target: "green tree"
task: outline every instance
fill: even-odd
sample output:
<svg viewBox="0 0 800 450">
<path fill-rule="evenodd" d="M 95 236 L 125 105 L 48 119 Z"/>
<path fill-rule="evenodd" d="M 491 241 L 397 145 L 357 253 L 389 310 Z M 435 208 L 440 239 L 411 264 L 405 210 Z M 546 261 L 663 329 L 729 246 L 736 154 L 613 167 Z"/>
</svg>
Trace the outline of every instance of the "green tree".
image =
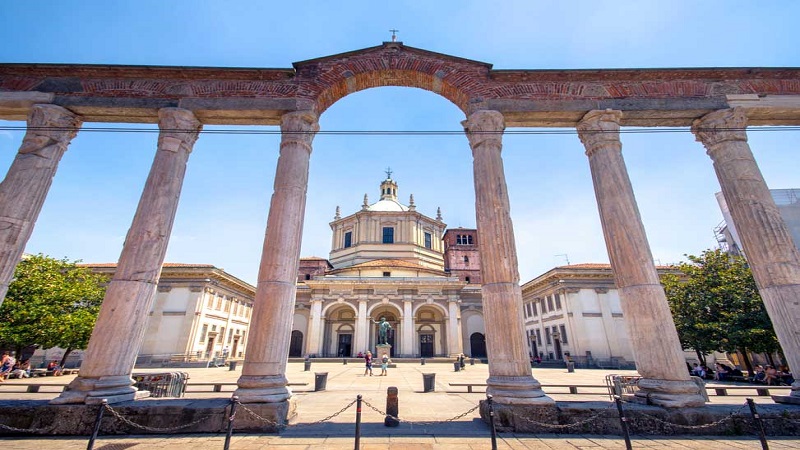
<svg viewBox="0 0 800 450">
<path fill-rule="evenodd" d="M 666 274 L 662 280 L 682 345 L 686 349 L 694 349 L 704 364 L 706 355 L 714 351 L 742 351 L 748 371 L 753 372 L 747 351 L 771 353 L 779 350 L 778 342 L 749 267 L 743 257 L 730 255 L 718 249 L 704 251 L 700 256 L 686 255 L 689 261 L 677 265 L 682 275 Z"/>
<path fill-rule="evenodd" d="M 61 362 L 62 366 L 71 351 L 86 347 L 97 317 L 108 280 L 106 276 L 92 273 L 89 269 L 80 267 L 66 259 L 56 259 L 40 254 L 24 258 L 17 266 L 5 300 L 0 308 L 0 345 L 16 349 L 18 356 L 23 348 L 34 345 L 42 348 L 59 347 L 64 348 L 65 352 Z"/>
</svg>

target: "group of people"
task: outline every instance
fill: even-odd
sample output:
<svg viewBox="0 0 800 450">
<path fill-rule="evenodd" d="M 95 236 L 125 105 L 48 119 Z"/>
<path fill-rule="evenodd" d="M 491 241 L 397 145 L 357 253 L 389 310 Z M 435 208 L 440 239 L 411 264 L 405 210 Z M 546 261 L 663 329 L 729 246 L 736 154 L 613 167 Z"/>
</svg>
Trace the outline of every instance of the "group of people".
<svg viewBox="0 0 800 450">
<path fill-rule="evenodd" d="M 31 369 L 29 360 L 20 361 L 8 352 L 4 352 L 0 361 L 0 383 L 10 378 L 27 378 L 31 377 Z M 46 367 L 47 375 L 60 376 L 63 374 L 62 368 L 57 360 L 52 360 Z"/>
<path fill-rule="evenodd" d="M 366 367 L 364 376 L 370 375 L 368 376 L 373 376 L 373 367 L 372 369 L 373 361 L 373 356 L 371 352 L 372 351 L 368 351 L 364 356 Z M 387 376 L 388 374 L 387 370 L 388 366 L 391 362 L 391 360 L 385 352 L 381 357 L 380 361 L 381 365 L 381 372 L 379 376 Z"/>
<path fill-rule="evenodd" d="M 690 374 L 705 379 L 712 379 L 716 381 L 743 380 L 756 383 L 770 385 L 791 385 L 794 381 L 793 377 L 787 366 L 781 366 L 777 369 L 771 365 L 764 366 L 760 365 L 755 366 L 754 371 L 751 377 L 745 377 L 743 373 L 740 369 L 732 367 L 726 364 L 717 362 L 713 371 L 708 366 L 695 363 L 690 368 Z"/>
</svg>

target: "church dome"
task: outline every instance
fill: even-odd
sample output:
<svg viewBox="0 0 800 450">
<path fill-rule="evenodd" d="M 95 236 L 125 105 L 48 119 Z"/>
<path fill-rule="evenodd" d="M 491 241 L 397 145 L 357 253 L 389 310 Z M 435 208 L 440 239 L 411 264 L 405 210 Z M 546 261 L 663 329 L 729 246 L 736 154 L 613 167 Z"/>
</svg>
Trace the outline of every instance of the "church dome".
<svg viewBox="0 0 800 450">
<path fill-rule="evenodd" d="M 392 199 L 383 199 L 367 207 L 369 211 L 379 211 L 400 212 L 409 210 L 407 206 L 403 205 L 396 200 Z"/>
<path fill-rule="evenodd" d="M 365 196 L 365 202 L 364 209 L 369 211 L 384 212 L 400 212 L 409 211 L 411 208 L 399 202 L 397 196 L 397 189 L 398 187 L 397 182 L 391 179 L 391 170 L 387 168 L 387 178 L 382 182 L 380 187 L 381 193 L 380 200 L 372 205 L 367 205 Z"/>
</svg>

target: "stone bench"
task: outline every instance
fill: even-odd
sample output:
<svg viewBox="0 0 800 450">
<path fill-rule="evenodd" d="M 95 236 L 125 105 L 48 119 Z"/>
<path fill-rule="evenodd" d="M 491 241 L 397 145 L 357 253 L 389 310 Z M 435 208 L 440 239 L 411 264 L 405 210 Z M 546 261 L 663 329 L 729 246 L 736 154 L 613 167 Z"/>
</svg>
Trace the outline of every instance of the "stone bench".
<svg viewBox="0 0 800 450">
<path fill-rule="evenodd" d="M 187 390 L 185 391 L 188 393 L 221 392 L 230 392 L 228 391 L 223 391 L 223 386 L 229 386 L 234 388 L 234 391 L 239 385 L 235 382 L 201 382 L 199 383 L 188 383 L 186 386 Z M 309 383 L 287 383 L 288 386 L 302 386 L 304 387 L 309 385 Z M 211 389 L 196 389 L 188 390 L 194 387 L 211 387 Z"/>
</svg>

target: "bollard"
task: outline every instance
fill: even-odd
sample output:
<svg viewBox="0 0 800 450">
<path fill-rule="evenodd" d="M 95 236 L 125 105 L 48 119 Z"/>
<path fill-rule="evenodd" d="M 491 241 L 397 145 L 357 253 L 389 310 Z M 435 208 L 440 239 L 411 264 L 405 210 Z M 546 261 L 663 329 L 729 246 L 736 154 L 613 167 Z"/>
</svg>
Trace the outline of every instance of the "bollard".
<svg viewBox="0 0 800 450">
<path fill-rule="evenodd" d="M 621 399 L 619 396 L 615 396 L 615 402 L 618 410 L 621 426 L 623 433 L 627 450 L 632 450 L 632 447 L 630 439 L 629 431 L 627 423 L 628 420 L 624 413 L 622 406 Z"/>
<path fill-rule="evenodd" d="M 475 358 L 470 358 L 470 365 L 475 365 Z"/>
<path fill-rule="evenodd" d="M 347 365 L 348 363 L 346 358 L 344 358 L 342 359 L 343 365 Z"/>
<path fill-rule="evenodd" d="M 746 398 L 747 403 L 759 434 L 759 438 L 761 443 L 762 450 L 769 450 L 768 444 L 766 438 L 764 426 L 759 415 L 756 410 L 755 405 L 752 398 Z"/>
<path fill-rule="evenodd" d="M 224 446 L 224 450 L 229 450 L 229 447 L 232 435 L 237 404 L 238 400 L 238 396 L 233 395 L 230 401 L 231 402 L 230 415 L 228 416 L 228 420 L 227 431 Z"/>
<path fill-rule="evenodd" d="M 229 371 L 235 371 L 237 366 L 237 361 L 230 361 L 229 364 Z"/>
<path fill-rule="evenodd" d="M 423 373 L 423 392 L 431 392 L 435 391 L 435 373 Z"/>
<path fill-rule="evenodd" d="M 315 383 L 314 392 L 322 391 L 326 390 L 328 372 L 321 372 L 319 373 L 315 373 Z"/>
<path fill-rule="evenodd" d="M 362 395 L 359 394 L 357 397 L 356 420 L 355 437 L 354 450 L 360 450 L 360 439 L 361 417 L 362 399 Z"/>
<path fill-rule="evenodd" d="M 97 413 L 95 422 L 91 436 L 87 446 L 87 450 L 92 450 L 96 439 L 99 432 L 104 412 L 108 403 L 106 399 L 102 399 Z"/>
<path fill-rule="evenodd" d="M 494 415 L 492 395 L 487 394 L 487 401 L 489 412 L 490 423 L 491 435 L 491 445 L 492 450 L 497 450 L 496 431 L 494 420 Z"/>
<path fill-rule="evenodd" d="M 454 370 L 455 372 L 459 372 L 461 368 L 460 362 L 456 361 L 454 363 Z"/>
<path fill-rule="evenodd" d="M 310 371 L 311 365 L 311 361 L 307 360 L 305 360 L 304 363 L 304 371 Z"/>
<path fill-rule="evenodd" d="M 426 364 L 425 359 L 426 358 L 421 358 L 420 360 L 420 364 L 423 365 L 425 365 Z"/>
<path fill-rule="evenodd" d="M 399 410 L 398 387 L 390 387 L 387 389 L 386 412 L 386 416 L 383 424 L 388 427 L 397 427 L 399 424 Z"/>
<path fill-rule="evenodd" d="M 567 362 L 567 372 L 570 373 L 574 373 L 575 371 L 575 363 L 571 361 L 569 362 Z"/>
</svg>

